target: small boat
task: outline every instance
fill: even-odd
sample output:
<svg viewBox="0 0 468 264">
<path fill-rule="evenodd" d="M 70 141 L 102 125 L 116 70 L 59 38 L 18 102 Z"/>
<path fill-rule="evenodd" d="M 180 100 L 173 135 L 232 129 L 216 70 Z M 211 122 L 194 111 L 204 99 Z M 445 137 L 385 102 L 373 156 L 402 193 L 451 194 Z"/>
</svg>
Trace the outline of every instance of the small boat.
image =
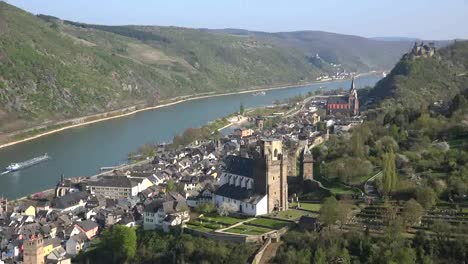
<svg viewBox="0 0 468 264">
<path fill-rule="evenodd" d="M 257 96 L 264 95 L 267 93 L 264 91 L 259 91 L 254 93 L 253 92 L 253 96 Z"/>
<path fill-rule="evenodd" d="M 50 155 L 49 157 L 47 153 L 42 156 L 36 157 L 32 159 L 22 162 L 17 163 L 13 163 L 6 167 L 6 171 L 11 172 L 17 171 L 34 165 L 47 160 L 50 159 Z"/>
</svg>

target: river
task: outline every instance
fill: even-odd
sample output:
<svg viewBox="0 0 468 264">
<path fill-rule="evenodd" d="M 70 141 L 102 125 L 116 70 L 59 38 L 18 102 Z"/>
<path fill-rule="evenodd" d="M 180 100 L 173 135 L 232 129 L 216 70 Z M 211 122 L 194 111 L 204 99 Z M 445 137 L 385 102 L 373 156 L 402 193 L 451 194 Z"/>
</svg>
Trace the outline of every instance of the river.
<svg viewBox="0 0 468 264">
<path fill-rule="evenodd" d="M 250 108 L 270 105 L 276 100 L 281 100 L 299 95 L 304 95 L 321 87 L 329 89 L 344 88 L 349 88 L 350 81 L 338 81 L 334 82 L 320 83 L 305 86 L 267 91 L 265 96 L 253 96 L 249 94 L 238 94 L 207 98 L 183 102 L 178 104 L 142 112 L 129 116 L 70 129 L 59 133 L 49 135 L 30 141 L 0 149 L 0 168 L 4 168 L 13 162 L 19 162 L 48 153 L 52 159 L 17 172 L 0 175 L 0 195 L 10 199 L 25 196 L 43 190 L 53 188 L 63 173 L 66 177 L 87 176 L 96 174 L 100 167 L 117 165 L 125 162 L 128 153 L 137 150 L 139 146 L 149 142 L 170 142 L 175 135 L 190 127 L 199 127 L 212 120 L 225 116 L 238 110 L 241 103 Z M 376 75 L 369 75 L 355 79 L 356 87 L 373 86 L 381 77 Z"/>
</svg>

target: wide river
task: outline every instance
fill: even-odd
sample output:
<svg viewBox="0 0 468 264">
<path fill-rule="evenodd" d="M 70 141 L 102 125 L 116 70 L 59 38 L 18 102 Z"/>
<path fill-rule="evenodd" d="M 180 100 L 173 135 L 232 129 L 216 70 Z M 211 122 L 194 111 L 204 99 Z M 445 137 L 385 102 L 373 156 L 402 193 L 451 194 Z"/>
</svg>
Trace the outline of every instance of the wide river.
<svg viewBox="0 0 468 264">
<path fill-rule="evenodd" d="M 248 93 L 207 98 L 183 102 L 175 105 L 142 112 L 129 116 L 88 125 L 45 136 L 31 141 L 0 149 L 0 171 L 11 163 L 23 161 L 47 153 L 52 157 L 52 159 L 17 172 L 0 175 L 0 195 L 11 199 L 28 195 L 36 192 L 54 187 L 62 173 L 66 177 L 87 176 L 96 174 L 100 167 L 117 165 L 125 162 L 128 153 L 137 150 L 139 146 L 149 142 L 170 142 L 175 135 L 190 127 L 199 127 L 217 118 L 225 116 L 238 110 L 241 102 L 248 108 L 271 105 L 275 100 L 280 100 L 299 95 L 304 95 L 321 87 L 326 87 L 326 89 L 349 88 L 351 81 L 335 81 L 337 82 L 320 83 L 299 87 L 267 91 L 265 96 L 253 96 Z M 375 75 L 357 78 L 355 82 L 357 87 L 372 86 L 382 77 Z"/>
</svg>

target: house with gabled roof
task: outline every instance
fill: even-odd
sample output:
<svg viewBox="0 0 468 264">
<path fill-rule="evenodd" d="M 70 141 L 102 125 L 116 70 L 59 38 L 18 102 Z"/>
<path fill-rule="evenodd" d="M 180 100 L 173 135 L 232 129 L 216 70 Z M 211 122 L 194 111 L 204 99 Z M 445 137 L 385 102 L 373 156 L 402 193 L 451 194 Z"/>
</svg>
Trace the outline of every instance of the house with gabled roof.
<svg viewBox="0 0 468 264">
<path fill-rule="evenodd" d="M 175 193 L 169 193 L 163 198 L 155 200 L 145 205 L 143 216 L 143 226 L 145 230 L 158 229 L 163 229 L 164 231 L 168 231 L 170 227 L 180 225 L 189 221 L 190 220 L 189 209 L 185 198 L 179 194 Z"/>
</svg>

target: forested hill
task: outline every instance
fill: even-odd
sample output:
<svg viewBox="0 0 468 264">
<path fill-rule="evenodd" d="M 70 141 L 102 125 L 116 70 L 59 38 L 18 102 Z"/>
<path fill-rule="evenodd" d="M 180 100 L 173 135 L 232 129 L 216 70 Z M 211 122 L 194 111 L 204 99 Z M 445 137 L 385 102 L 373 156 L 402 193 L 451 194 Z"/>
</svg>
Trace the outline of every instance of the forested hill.
<svg viewBox="0 0 468 264">
<path fill-rule="evenodd" d="M 218 32 L 241 36 L 248 36 L 253 37 L 274 43 L 282 47 L 296 49 L 310 58 L 314 57 L 317 54 L 324 60 L 330 63 L 343 65 L 347 69 L 353 71 L 366 71 L 378 69 L 384 70 L 391 69 L 399 59 L 403 53 L 410 49 L 414 41 L 413 39 L 389 41 L 385 40 L 371 39 L 358 36 L 338 34 L 334 33 L 319 31 L 305 31 L 285 32 L 271 33 L 234 29 L 225 29 L 221 30 L 209 30 L 212 32 Z M 446 44 L 441 41 L 441 45 Z"/>
<path fill-rule="evenodd" d="M 164 98 L 214 91 L 221 92 L 250 87 L 289 84 L 313 80 L 322 72 L 333 70 L 330 63 L 338 62 L 346 66 L 351 65 L 348 70 L 365 70 L 382 66 L 382 60 L 391 65 L 408 48 L 394 49 L 377 41 L 369 41 L 381 52 L 357 63 L 352 58 L 357 55 L 348 49 L 340 50 L 339 60 L 333 60 L 332 50 L 341 47 L 329 45 L 330 41 L 324 41 L 320 46 L 330 46 L 328 51 L 319 53 L 329 60 L 327 65 L 315 65 L 310 62 L 309 54 L 298 46 L 280 45 L 278 41 L 257 36 L 243 36 L 197 29 L 149 26 L 105 26 L 74 23 L 47 16 L 35 16 L 4 2 L 0 2 L 0 133 L 38 124 L 46 120 L 50 121 L 110 110 L 140 103 L 153 104 Z M 321 43 L 319 38 L 312 43 Z M 301 45 L 309 41 L 305 38 Z"/>
<path fill-rule="evenodd" d="M 390 99 L 391 103 L 395 101 L 399 103 L 405 108 L 422 109 L 437 101 L 444 102 L 448 102 L 461 91 L 468 88 L 468 41 L 458 41 L 448 46 L 437 50 L 433 56 L 415 56 L 411 52 L 405 55 L 396 65 L 388 76 L 380 81 L 369 95 L 379 101 L 382 99 Z"/>
</svg>

